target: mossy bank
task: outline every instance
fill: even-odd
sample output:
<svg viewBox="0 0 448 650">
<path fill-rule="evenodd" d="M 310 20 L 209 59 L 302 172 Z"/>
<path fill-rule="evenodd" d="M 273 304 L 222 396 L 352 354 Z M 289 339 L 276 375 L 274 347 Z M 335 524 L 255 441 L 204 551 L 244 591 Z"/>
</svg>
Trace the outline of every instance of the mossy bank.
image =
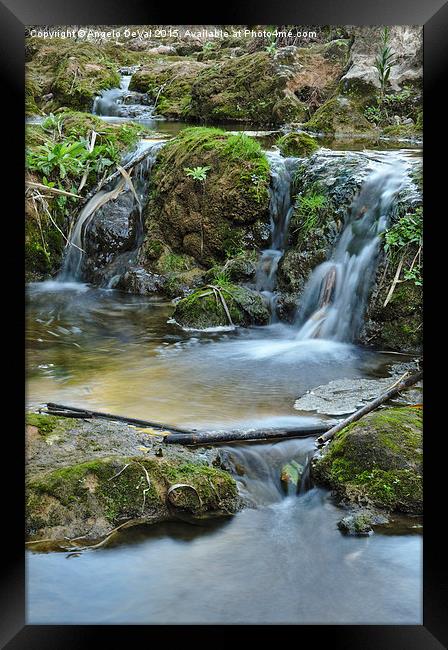
<svg viewBox="0 0 448 650">
<path fill-rule="evenodd" d="M 163 435 L 113 422 L 88 422 L 32 413 L 27 415 L 27 485 L 26 530 L 29 541 L 46 540 L 57 545 L 67 546 L 67 539 L 83 538 L 83 544 L 105 538 L 115 528 L 179 519 L 191 521 L 212 517 L 230 516 L 241 507 L 235 482 L 229 473 L 219 468 L 216 453 L 173 449 L 163 445 Z"/>
</svg>

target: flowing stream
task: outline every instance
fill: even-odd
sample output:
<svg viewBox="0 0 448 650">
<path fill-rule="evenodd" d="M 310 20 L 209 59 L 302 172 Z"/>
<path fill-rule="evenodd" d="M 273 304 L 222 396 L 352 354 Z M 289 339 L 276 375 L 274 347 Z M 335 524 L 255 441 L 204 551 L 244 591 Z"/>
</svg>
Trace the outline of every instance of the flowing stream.
<svg viewBox="0 0 448 650">
<path fill-rule="evenodd" d="M 100 218 L 110 192 L 132 197 L 130 211 L 138 210 L 138 201 L 122 179 L 99 192 L 85 205 L 74 228 L 59 280 L 29 285 L 27 326 L 28 402 L 30 407 L 51 401 L 190 427 L 222 429 L 272 426 L 293 427 L 306 418 L 314 422 L 327 418 L 293 409 L 294 400 L 309 389 L 337 378 L 388 377 L 394 356 L 365 350 L 351 343 L 362 320 L 380 235 L 401 182 L 402 171 L 381 165 L 369 174 L 347 213 L 344 228 L 327 262 L 315 269 L 303 294 L 295 324 L 273 322 L 270 326 L 225 332 L 185 332 L 169 319 L 174 307 L 166 301 L 122 293 L 81 283 L 91 227 Z M 193 526 L 178 522 L 124 531 L 108 547 L 75 555 L 27 552 L 27 623 L 369 623 L 420 624 L 422 620 L 421 591 L 421 536 L 409 525 L 366 538 L 343 537 L 335 525 L 342 515 L 327 491 L 310 486 L 306 470 L 314 448 L 313 438 L 252 445 L 234 445 L 223 449 L 242 493 L 252 505 L 227 521 Z M 276 273 L 284 251 L 292 208 L 290 183 L 297 161 L 269 155 L 271 170 L 271 246 L 261 254 L 256 287 L 265 293 L 275 314 Z M 298 494 L 286 494 L 280 479 L 281 467 L 293 460 L 304 471 Z M 154 144 L 137 176 L 136 196 L 144 197 L 156 148 Z M 132 239 L 134 249 L 140 241 L 138 233 Z"/>
</svg>

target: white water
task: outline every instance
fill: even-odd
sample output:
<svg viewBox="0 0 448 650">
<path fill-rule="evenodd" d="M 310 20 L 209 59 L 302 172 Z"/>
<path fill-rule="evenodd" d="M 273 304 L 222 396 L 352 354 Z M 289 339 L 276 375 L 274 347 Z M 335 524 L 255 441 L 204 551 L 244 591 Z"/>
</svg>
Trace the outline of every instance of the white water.
<svg viewBox="0 0 448 650">
<path fill-rule="evenodd" d="M 131 212 L 137 203 L 140 213 L 140 221 L 143 207 L 146 196 L 150 173 L 158 152 L 165 141 L 141 140 L 138 145 L 121 163 L 131 165 L 133 160 L 137 160 L 147 151 L 147 155 L 137 165 L 132 178 L 133 191 L 127 179 L 120 175 L 114 182 L 109 190 L 101 189 L 94 195 L 90 199 L 82 209 L 77 219 L 68 241 L 67 248 L 62 267 L 57 279 L 61 283 L 82 281 L 82 267 L 85 254 L 85 238 L 92 220 L 99 208 L 115 200 L 124 192 L 133 192 L 134 198 L 130 208 Z M 141 237 L 143 226 L 140 222 L 137 239 Z"/>
<path fill-rule="evenodd" d="M 154 110 L 154 106 L 141 103 L 143 96 L 139 93 L 135 93 L 129 90 L 132 74 L 122 74 L 119 87 L 101 91 L 100 95 L 95 98 L 92 110 L 92 113 L 99 116 L 134 118 L 152 118 Z"/>
<path fill-rule="evenodd" d="M 266 152 L 269 161 L 271 177 L 270 192 L 270 218 L 271 240 L 270 248 L 263 250 L 257 270 L 256 289 L 264 294 L 269 301 L 272 317 L 275 321 L 276 299 L 274 291 L 276 286 L 278 265 L 284 253 L 289 224 L 294 207 L 291 200 L 291 173 L 297 163 L 297 159 L 291 158 L 285 158 L 278 152 Z"/>
<path fill-rule="evenodd" d="M 387 165 L 372 173 L 365 181 L 358 195 L 354 199 L 347 219 L 346 226 L 329 260 L 318 266 L 313 272 L 305 288 L 296 322 L 300 329 L 297 336 L 299 340 L 318 338 L 340 341 L 353 341 L 360 330 L 372 282 L 376 269 L 376 261 L 380 236 L 385 230 L 389 213 L 394 199 L 403 185 L 405 170 L 400 166 Z"/>
</svg>

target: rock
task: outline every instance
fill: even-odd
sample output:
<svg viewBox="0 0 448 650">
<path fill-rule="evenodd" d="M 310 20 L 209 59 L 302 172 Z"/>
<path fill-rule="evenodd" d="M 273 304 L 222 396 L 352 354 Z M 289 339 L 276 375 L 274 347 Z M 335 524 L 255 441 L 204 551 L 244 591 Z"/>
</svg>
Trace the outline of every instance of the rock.
<svg viewBox="0 0 448 650">
<path fill-rule="evenodd" d="M 147 49 L 147 53 L 149 54 L 166 55 L 176 55 L 177 51 L 175 47 L 174 46 L 166 45 L 161 45 Z"/>
<path fill-rule="evenodd" d="M 289 76 L 287 70 L 283 70 L 267 52 L 257 52 L 223 60 L 206 67 L 200 71 L 192 86 L 191 95 L 191 104 L 188 111 L 189 118 L 206 122 L 239 121 L 249 121 L 258 125 L 281 124 L 287 121 L 301 121 L 304 116 L 304 108 L 300 100 L 287 87 Z"/>
<path fill-rule="evenodd" d="M 126 271 L 123 275 L 118 276 L 116 280 L 111 287 L 134 294 L 143 295 L 149 295 L 162 292 L 166 281 L 163 276 L 149 272 L 140 267 L 132 267 Z"/>
<path fill-rule="evenodd" d="M 282 487 L 286 494 L 291 495 L 297 493 L 303 473 L 304 466 L 293 460 L 292 461 L 283 466 L 281 470 L 280 476 L 280 480 Z"/>
<path fill-rule="evenodd" d="M 34 414 L 27 414 L 28 430 L 37 430 L 38 434 L 29 435 L 27 450 L 27 500 L 26 533 L 30 540 L 52 540 L 53 546 L 74 546 L 68 540 L 83 536 L 85 541 L 92 542 L 103 538 L 117 526 L 145 524 L 187 517 L 194 520 L 234 514 L 241 506 L 235 482 L 228 472 L 211 465 L 215 455 L 208 450 L 194 451 L 165 448 L 160 455 L 160 435 L 149 435 L 141 430 L 121 423 L 97 420 L 89 421 Z M 169 498 L 170 488 L 179 484 L 192 486 L 190 490 Z"/>
<path fill-rule="evenodd" d="M 305 157 L 310 155 L 319 148 L 319 146 L 316 140 L 307 134 L 302 132 L 292 132 L 283 136 L 277 140 L 276 144 L 284 156 L 299 157 Z"/>
<path fill-rule="evenodd" d="M 422 488 L 422 410 L 409 407 L 400 408 L 384 408 L 371 413 L 340 431 L 319 456 L 314 458 L 311 465 L 311 474 L 313 482 L 330 487 L 340 501 L 372 506 L 390 511 L 395 511 L 420 515 L 423 507 Z"/>
<path fill-rule="evenodd" d="M 26 74 L 29 79 L 28 90 L 34 85 L 33 98 L 38 107 L 44 104 L 46 112 L 54 111 L 61 107 L 87 111 L 91 110 L 94 98 L 101 90 L 118 87 L 120 78 L 115 66 L 101 46 L 88 42 L 73 42 L 72 38 L 64 41 L 57 39 L 51 41 L 35 41 L 36 48 L 27 64 Z M 51 100 L 47 98 L 51 94 Z"/>
<path fill-rule="evenodd" d="M 376 379 L 346 379 L 334 380 L 308 391 L 294 403 L 294 408 L 301 411 L 316 411 L 317 413 L 335 416 L 347 415 L 354 412 L 390 388 L 402 373 L 396 373 L 391 377 Z M 409 404 L 422 403 L 421 389 L 412 388 L 402 392 L 403 404 Z"/>
<path fill-rule="evenodd" d="M 362 510 L 346 516 L 337 523 L 339 530 L 343 533 L 350 536 L 369 536 L 373 534 L 373 526 L 387 524 L 389 521 L 389 517 L 363 509 Z"/>
<path fill-rule="evenodd" d="M 153 171 L 151 196 L 145 211 L 146 235 L 142 251 L 150 253 L 142 261 L 145 268 L 150 265 L 155 268 L 166 245 L 176 255 L 186 255 L 193 259 L 197 266 L 204 268 L 220 265 L 227 259 L 245 251 L 253 251 L 263 245 L 265 227 L 269 220 L 269 190 L 270 174 L 268 161 L 258 142 L 243 134 L 229 134 L 219 129 L 199 127 L 183 130 L 178 136 L 167 143 L 160 153 Z M 207 166 L 205 182 L 201 182 L 188 175 L 187 170 Z"/>
<path fill-rule="evenodd" d="M 232 326 L 220 299 L 216 299 L 213 291 L 206 287 L 193 292 L 177 303 L 173 316 L 174 320 L 183 327 L 195 329 L 204 329 L 214 327 Z M 222 295 L 227 305 L 233 325 L 246 327 L 250 325 L 267 325 L 270 319 L 270 312 L 261 294 L 247 288 L 229 284 L 222 291 Z"/>
<path fill-rule="evenodd" d="M 374 129 L 373 125 L 367 120 L 354 100 L 342 95 L 338 95 L 326 101 L 312 116 L 310 120 L 303 125 L 303 127 L 313 132 L 336 135 L 340 134 L 367 133 L 372 133 Z"/>
<path fill-rule="evenodd" d="M 139 70 L 133 74 L 129 87 L 129 91 L 136 91 L 146 94 L 151 102 L 155 103 L 154 113 L 168 118 L 177 119 L 188 117 L 190 108 L 192 87 L 200 72 L 205 68 L 206 64 L 189 59 L 185 59 L 177 61 L 167 61 L 163 59 L 156 59 L 149 64 L 141 66 Z"/>
<path fill-rule="evenodd" d="M 349 69 L 341 79 L 342 84 L 345 89 L 357 89 L 361 86 L 365 87 L 368 92 L 379 88 L 378 72 L 375 66 L 375 59 L 381 46 L 383 34 L 383 27 L 363 27 L 354 27 L 354 41 L 350 51 Z M 391 68 L 389 80 L 390 86 L 394 91 L 398 91 L 406 84 L 415 84 L 421 82 L 423 73 L 422 64 L 422 26 L 391 26 L 389 44 L 394 55 L 394 59 L 398 63 Z"/>
</svg>

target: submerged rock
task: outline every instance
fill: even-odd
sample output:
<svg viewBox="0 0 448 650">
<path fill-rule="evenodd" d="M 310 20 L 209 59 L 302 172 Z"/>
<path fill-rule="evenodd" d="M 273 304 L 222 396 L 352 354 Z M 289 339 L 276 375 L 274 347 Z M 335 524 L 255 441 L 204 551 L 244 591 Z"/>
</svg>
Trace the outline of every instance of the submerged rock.
<svg viewBox="0 0 448 650">
<path fill-rule="evenodd" d="M 409 407 L 385 408 L 364 416 L 361 420 L 345 427 L 318 457 L 314 458 L 311 467 L 311 474 L 314 482 L 330 487 L 340 501 L 372 506 L 387 510 L 415 514 L 420 514 L 423 508 L 422 487 L 422 413 L 420 409 Z"/>
<path fill-rule="evenodd" d="M 343 517 L 337 524 L 340 531 L 345 534 L 351 536 L 368 536 L 372 535 L 374 531 L 373 526 L 384 525 L 389 522 L 389 518 L 384 516 L 384 515 L 372 512 L 366 509 L 362 509 L 361 511 Z"/>
<path fill-rule="evenodd" d="M 204 329 L 213 327 L 234 326 L 265 325 L 269 323 L 270 317 L 270 312 L 260 293 L 244 287 L 228 284 L 225 288 L 217 286 L 213 291 L 212 285 L 199 289 L 177 303 L 173 316 L 174 320 L 183 327 L 195 329 Z M 224 299 L 228 312 L 223 303 Z"/>
<path fill-rule="evenodd" d="M 27 416 L 27 437 L 26 532 L 30 540 L 50 540 L 62 546 L 70 545 L 67 539 L 83 538 L 84 542 L 91 542 L 105 537 L 116 527 L 153 523 L 178 518 L 192 520 L 233 514 L 240 506 L 236 485 L 230 474 L 212 465 L 215 454 L 209 450 L 196 452 L 168 447 L 160 455 L 160 444 L 164 432 L 152 432 L 116 422 L 74 420 L 32 413 Z"/>
</svg>

